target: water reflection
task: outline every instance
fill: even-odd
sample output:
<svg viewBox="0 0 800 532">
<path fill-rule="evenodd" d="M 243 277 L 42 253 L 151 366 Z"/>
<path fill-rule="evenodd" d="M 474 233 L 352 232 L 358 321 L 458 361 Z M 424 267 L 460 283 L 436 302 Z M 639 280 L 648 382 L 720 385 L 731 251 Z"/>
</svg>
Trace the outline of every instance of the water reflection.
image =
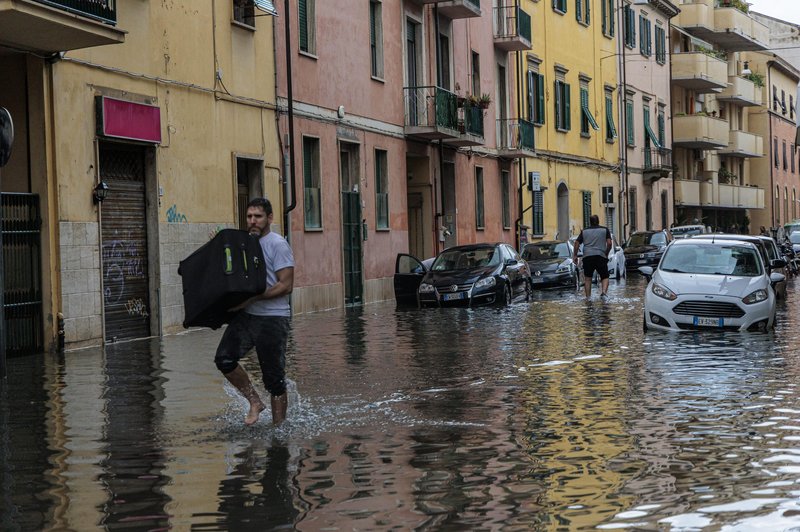
<svg viewBox="0 0 800 532">
<path fill-rule="evenodd" d="M 219 375 L 211 359 L 220 332 L 207 331 L 72 352 L 60 358 L 45 356 L 11 359 L 9 381 L 0 391 L 0 529 L 17 530 L 105 528 L 234 530 L 297 529 L 526 529 L 557 530 L 593 528 L 800 528 L 800 430 L 798 308 L 793 285 L 774 334 L 669 334 L 641 331 L 641 279 L 611 284 L 609 301 L 586 300 L 577 292 L 541 292 L 532 301 L 501 309 L 397 309 L 390 303 L 295 317 L 288 366 L 292 401 L 289 424 L 276 430 L 266 420 L 250 428 L 241 423 L 244 404 Z M 252 370 L 256 360 L 243 362 Z"/>
</svg>

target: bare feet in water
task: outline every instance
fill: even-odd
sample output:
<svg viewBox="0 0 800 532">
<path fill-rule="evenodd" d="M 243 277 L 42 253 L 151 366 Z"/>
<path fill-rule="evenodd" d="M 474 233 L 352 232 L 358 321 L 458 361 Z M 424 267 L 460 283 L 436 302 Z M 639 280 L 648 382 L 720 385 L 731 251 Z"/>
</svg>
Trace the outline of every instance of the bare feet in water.
<svg viewBox="0 0 800 532">
<path fill-rule="evenodd" d="M 256 403 L 251 402 L 249 411 L 244 421 L 245 425 L 252 425 L 257 422 L 262 411 L 266 410 L 266 405 L 259 399 Z"/>
</svg>

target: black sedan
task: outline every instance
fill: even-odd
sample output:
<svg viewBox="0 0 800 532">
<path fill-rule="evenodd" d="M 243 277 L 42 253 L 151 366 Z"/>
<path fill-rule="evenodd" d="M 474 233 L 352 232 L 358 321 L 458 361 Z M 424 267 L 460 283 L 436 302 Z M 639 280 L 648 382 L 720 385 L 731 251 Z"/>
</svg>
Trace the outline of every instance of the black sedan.
<svg viewBox="0 0 800 532">
<path fill-rule="evenodd" d="M 632 233 L 623 247 L 624 251 L 626 271 L 638 272 L 639 266 L 648 266 L 656 268 L 660 261 L 668 244 L 672 241 L 671 234 L 667 231 L 661 230 L 659 231 L 641 231 Z"/>
<path fill-rule="evenodd" d="M 522 251 L 522 258 L 527 261 L 531 272 L 533 288 L 556 287 L 564 287 L 577 288 L 579 281 L 578 268 L 571 258 L 572 252 L 567 241 L 541 241 L 526 244 Z"/>
<path fill-rule="evenodd" d="M 452 247 L 440 253 L 428 269 L 418 258 L 405 254 L 398 254 L 394 279 L 395 298 L 399 304 L 417 304 L 421 306 L 472 306 L 491 305 L 506 306 L 519 296 L 529 297 L 531 285 L 531 277 L 528 265 L 510 245 L 503 243 L 488 244 L 474 244 Z"/>
</svg>

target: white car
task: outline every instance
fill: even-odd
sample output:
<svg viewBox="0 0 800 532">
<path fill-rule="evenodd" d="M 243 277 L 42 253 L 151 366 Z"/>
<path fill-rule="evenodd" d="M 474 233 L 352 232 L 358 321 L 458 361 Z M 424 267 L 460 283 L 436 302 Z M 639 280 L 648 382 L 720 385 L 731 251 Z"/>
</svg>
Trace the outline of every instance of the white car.
<svg viewBox="0 0 800 532">
<path fill-rule="evenodd" d="M 609 278 L 614 278 L 617 280 L 626 276 L 626 267 L 624 251 L 617 241 L 617 237 L 612 233 L 612 248 L 608 255 L 608 264 Z M 568 242 L 570 251 L 572 250 L 577 237 L 570 237 Z M 583 246 L 582 243 L 579 247 L 579 265 L 583 252 Z M 582 267 L 580 267 L 580 271 L 582 272 Z M 594 280 L 597 280 L 596 275 Z"/>
<path fill-rule="evenodd" d="M 678 330 L 719 329 L 744 331 L 771 329 L 774 325 L 776 309 L 776 295 L 770 283 L 785 280 L 781 273 L 768 274 L 759 250 L 752 243 L 732 240 L 692 239 L 675 240 L 667 249 L 657 268 L 645 266 L 638 269 L 649 281 L 645 291 L 643 329 Z"/>
</svg>

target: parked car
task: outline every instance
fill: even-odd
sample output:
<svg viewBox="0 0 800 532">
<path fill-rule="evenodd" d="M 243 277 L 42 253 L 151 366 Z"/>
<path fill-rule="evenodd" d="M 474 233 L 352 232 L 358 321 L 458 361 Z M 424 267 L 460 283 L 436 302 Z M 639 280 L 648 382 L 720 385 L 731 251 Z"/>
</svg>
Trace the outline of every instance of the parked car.
<svg viewBox="0 0 800 532">
<path fill-rule="evenodd" d="M 669 246 L 657 267 L 643 266 L 638 269 L 648 280 L 644 300 L 643 328 L 669 330 L 721 329 L 730 330 L 766 330 L 773 327 L 776 313 L 776 299 L 772 284 L 781 281 L 784 275 L 777 273 L 769 274 L 760 252 L 752 242 L 704 238 L 679 239 Z"/>
<path fill-rule="evenodd" d="M 397 255 L 394 281 L 395 297 L 398 304 L 417 304 L 421 306 L 477 306 L 494 304 L 506 306 L 519 296 L 529 297 L 531 288 L 531 278 L 529 266 L 510 245 L 504 243 L 474 244 L 451 247 L 440 253 L 428 269 L 418 258 L 405 254 Z"/>
<path fill-rule="evenodd" d="M 712 232 L 710 227 L 700 224 L 690 225 L 674 226 L 670 228 L 670 233 L 674 239 L 683 238 L 693 235 L 707 234 Z"/>
<path fill-rule="evenodd" d="M 653 267 L 657 266 L 662 257 L 667 246 L 672 240 L 671 234 L 665 230 L 658 231 L 643 231 L 635 232 L 631 234 L 623 247 L 624 251 L 626 269 L 636 271 L 641 266 L 649 266 Z"/>
<path fill-rule="evenodd" d="M 767 269 L 768 275 L 774 271 L 784 274 L 784 279 L 778 283 L 774 284 L 773 287 L 779 299 L 785 298 L 786 292 L 786 284 L 784 268 L 787 264 L 778 254 L 777 250 L 773 251 L 770 242 L 774 246 L 774 241 L 770 237 L 751 235 L 723 234 L 706 234 L 702 235 L 693 236 L 694 239 L 709 239 L 713 241 L 744 241 L 752 243 L 758 250 Z"/>
<path fill-rule="evenodd" d="M 627 276 L 625 257 L 623 249 L 619 244 L 615 234 L 611 232 L 612 236 L 612 247 L 608 255 L 608 266 L 609 276 L 618 280 L 623 277 Z M 583 255 L 583 245 L 580 245 L 578 254 L 579 260 L 578 268 L 582 273 L 582 267 L 580 259 Z M 574 248 L 574 243 L 578 237 L 571 237 L 568 242 L 570 251 Z"/>
<path fill-rule="evenodd" d="M 557 287 L 565 287 L 578 288 L 579 276 L 577 265 L 571 260 L 572 250 L 567 242 L 561 241 L 539 241 L 526 244 L 521 253 L 522 258 L 527 261 L 531 274 L 532 288 Z"/>
</svg>

